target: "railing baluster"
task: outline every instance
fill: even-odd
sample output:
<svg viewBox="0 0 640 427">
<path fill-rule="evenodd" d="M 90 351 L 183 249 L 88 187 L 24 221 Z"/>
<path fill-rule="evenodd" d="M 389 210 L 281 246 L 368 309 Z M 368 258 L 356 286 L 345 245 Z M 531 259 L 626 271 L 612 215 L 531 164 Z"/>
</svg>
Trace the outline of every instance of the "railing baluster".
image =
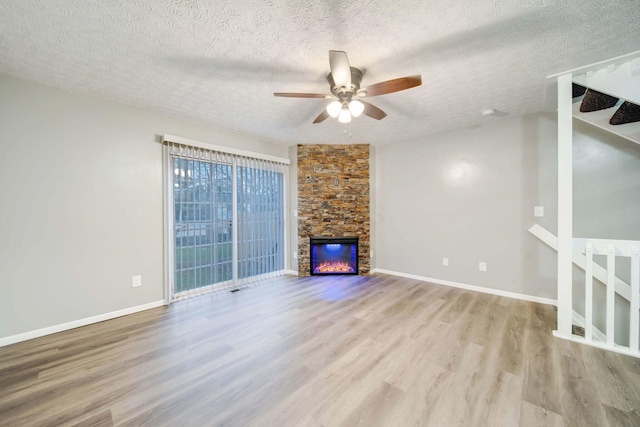
<svg viewBox="0 0 640 427">
<path fill-rule="evenodd" d="M 631 284 L 630 319 L 630 349 L 637 352 L 639 349 L 639 326 L 640 321 L 639 317 L 640 303 L 640 247 L 632 247 L 631 264 Z"/>
<path fill-rule="evenodd" d="M 592 243 L 586 243 L 585 252 L 586 257 L 585 272 L 585 339 L 589 342 L 591 342 L 593 338 L 593 247 Z"/>
<path fill-rule="evenodd" d="M 584 338 L 573 335 L 572 340 L 619 353 L 640 357 L 640 241 L 581 238 L 573 238 L 574 263 L 585 270 L 585 304 L 584 308 L 585 334 Z M 630 279 L 628 283 L 617 277 L 616 272 L 616 263 L 618 256 L 630 260 Z M 616 301 L 623 304 L 626 312 L 626 302 L 629 302 L 630 316 L 627 324 L 626 314 L 617 319 L 620 323 L 624 319 L 625 324 L 616 324 Z M 606 286 L 604 302 L 595 294 L 594 287 L 600 286 L 593 283 L 597 281 Z M 600 318 L 604 314 L 605 328 L 601 331 L 594 323 L 594 318 Z M 606 265 L 601 265 L 593 260 L 595 255 L 606 255 Z M 548 240 L 541 238 L 551 246 L 555 248 L 555 242 Z M 616 331 L 619 327 L 619 338 L 616 343 Z M 625 336 L 629 333 L 628 346 Z M 530 230 L 535 235 L 539 237 L 534 231 Z"/>
<path fill-rule="evenodd" d="M 615 245 L 607 245 L 607 269 L 608 275 L 607 279 L 606 302 L 606 341 L 607 345 L 613 347 L 614 343 L 615 319 L 614 309 L 615 305 Z"/>
</svg>

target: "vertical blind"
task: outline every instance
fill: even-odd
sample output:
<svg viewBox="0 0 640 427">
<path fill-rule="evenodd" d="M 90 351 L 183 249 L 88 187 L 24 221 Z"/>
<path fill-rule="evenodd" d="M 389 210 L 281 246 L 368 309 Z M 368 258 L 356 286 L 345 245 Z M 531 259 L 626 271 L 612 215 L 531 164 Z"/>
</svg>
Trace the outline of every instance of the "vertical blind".
<svg viewBox="0 0 640 427">
<path fill-rule="evenodd" d="M 285 237 L 284 214 L 284 180 L 286 164 L 275 161 L 255 158 L 165 141 L 167 152 L 168 171 L 169 245 L 168 251 L 169 275 L 168 286 L 172 301 L 218 290 L 231 289 L 266 278 L 284 274 L 285 268 L 284 247 Z"/>
</svg>

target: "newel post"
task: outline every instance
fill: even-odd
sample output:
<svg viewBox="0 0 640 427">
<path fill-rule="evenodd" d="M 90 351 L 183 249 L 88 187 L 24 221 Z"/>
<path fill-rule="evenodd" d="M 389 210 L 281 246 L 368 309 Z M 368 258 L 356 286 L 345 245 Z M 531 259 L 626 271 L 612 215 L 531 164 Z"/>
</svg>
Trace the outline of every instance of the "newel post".
<svg viewBox="0 0 640 427">
<path fill-rule="evenodd" d="M 566 338 L 571 337 L 572 329 L 572 266 L 573 250 L 572 246 L 573 234 L 572 228 L 573 210 L 573 189 L 572 185 L 573 173 L 572 88 L 572 74 L 558 76 L 558 263 L 557 267 L 558 315 L 558 326 L 557 334 Z"/>
</svg>

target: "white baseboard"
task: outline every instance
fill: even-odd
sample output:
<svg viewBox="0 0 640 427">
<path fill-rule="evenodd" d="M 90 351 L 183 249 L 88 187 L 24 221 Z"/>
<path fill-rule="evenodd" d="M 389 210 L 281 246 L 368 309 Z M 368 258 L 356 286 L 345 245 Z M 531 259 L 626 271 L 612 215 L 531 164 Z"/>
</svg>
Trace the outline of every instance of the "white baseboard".
<svg viewBox="0 0 640 427">
<path fill-rule="evenodd" d="M 65 323 L 44 328 L 23 333 L 2 338 L 0 338 L 0 347 L 60 332 L 100 322 L 135 313 L 158 307 L 165 305 L 165 301 L 161 300 L 137 306 L 98 315 Z"/>
<path fill-rule="evenodd" d="M 512 292 L 489 288 L 473 285 L 428 277 L 405 273 L 376 268 L 370 273 L 379 273 L 391 275 L 413 279 L 432 283 L 447 286 L 458 288 L 489 294 L 544 304 L 551 305 L 557 305 L 557 301 L 553 299 L 538 297 Z"/>
<path fill-rule="evenodd" d="M 291 270 L 287 270 L 285 274 L 289 275 L 293 275 L 298 276 L 298 271 Z"/>
</svg>

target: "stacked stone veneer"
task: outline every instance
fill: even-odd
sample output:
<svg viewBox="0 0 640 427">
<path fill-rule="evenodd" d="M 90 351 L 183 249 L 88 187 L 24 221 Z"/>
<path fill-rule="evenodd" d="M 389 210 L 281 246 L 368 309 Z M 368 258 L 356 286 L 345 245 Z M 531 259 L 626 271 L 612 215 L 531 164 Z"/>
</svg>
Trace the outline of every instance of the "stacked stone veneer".
<svg viewBox="0 0 640 427">
<path fill-rule="evenodd" d="M 298 272 L 300 276 L 310 276 L 309 238 L 319 236 L 337 237 L 348 236 L 359 236 L 359 274 L 368 275 L 370 271 L 370 216 L 369 145 L 365 144 L 355 145 L 298 145 Z"/>
</svg>

